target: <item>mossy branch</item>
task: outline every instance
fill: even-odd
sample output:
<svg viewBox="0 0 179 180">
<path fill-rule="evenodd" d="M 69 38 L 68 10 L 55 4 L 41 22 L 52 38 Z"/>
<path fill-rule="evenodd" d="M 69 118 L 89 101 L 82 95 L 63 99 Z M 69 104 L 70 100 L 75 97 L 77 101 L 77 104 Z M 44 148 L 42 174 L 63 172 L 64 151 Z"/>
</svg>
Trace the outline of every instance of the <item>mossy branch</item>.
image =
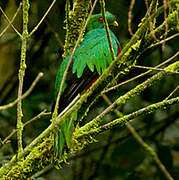
<svg viewBox="0 0 179 180">
<path fill-rule="evenodd" d="M 154 40 L 151 33 L 145 35 L 145 32 L 147 32 L 148 25 L 149 21 L 150 20 L 146 19 L 131 39 L 124 47 L 121 52 L 104 72 L 100 77 L 86 93 L 84 99 L 85 103 L 86 101 L 89 102 L 85 105 L 83 105 L 83 109 L 87 108 L 86 109 L 84 116 L 86 115 L 90 107 L 100 96 L 100 92 L 105 89 L 108 88 L 111 83 L 115 79 L 129 71 L 129 69 L 135 66 L 136 61 L 139 56 L 146 50 L 148 46 L 155 42 L 155 38 Z M 177 10 L 176 10 L 169 14 L 167 21 L 169 29 L 170 30 L 172 30 L 172 28 L 176 28 L 177 24 L 177 18 L 178 14 Z M 165 22 L 164 22 L 155 30 L 155 34 L 158 38 L 159 37 L 165 32 Z M 164 10 L 163 6 L 159 8 L 158 8 L 157 12 L 151 15 L 151 18 L 155 18 L 160 15 L 163 11 Z M 79 105 L 84 102 L 82 96 L 81 98 L 81 103 L 79 103 Z M 176 3 L 176 1 L 170 1 L 172 5 Z"/>
<path fill-rule="evenodd" d="M 104 0 L 100 0 L 101 7 L 103 19 L 104 19 L 104 25 L 108 41 L 108 43 L 112 59 L 113 61 L 115 57 L 115 54 L 113 48 L 111 39 L 109 29 L 109 27 L 106 16 L 105 15 L 105 11 L 106 13 L 105 8 L 105 1 Z"/>
<path fill-rule="evenodd" d="M 21 40 L 22 42 L 21 48 L 21 52 L 20 67 L 18 76 L 19 78 L 18 96 L 17 111 L 17 131 L 18 149 L 18 155 L 23 149 L 22 144 L 22 140 L 23 124 L 22 119 L 23 115 L 22 108 L 22 98 L 23 83 L 25 74 L 26 64 L 26 53 L 27 47 L 28 29 L 28 20 L 29 16 L 28 12 L 30 7 L 29 0 L 23 0 L 22 2 L 23 10 L 23 14 L 22 12 L 23 18 L 23 31 Z"/>
<path fill-rule="evenodd" d="M 74 134 L 74 137 L 83 136 L 81 135 L 99 126 L 104 116 L 112 110 L 117 106 L 120 106 L 126 103 L 126 101 L 135 96 L 140 94 L 142 92 L 147 88 L 153 85 L 154 83 L 162 78 L 163 78 L 170 72 L 166 71 L 163 71 L 153 76 L 137 86 L 125 94 L 120 97 L 112 104 L 107 108 L 99 115 L 94 119 L 82 127 L 77 130 Z M 179 61 L 176 61 L 178 62 L 172 64 L 166 68 L 165 68 L 166 70 L 179 71 Z"/>
<path fill-rule="evenodd" d="M 74 0 L 73 2 L 73 6 L 71 10 L 70 11 L 70 6 L 68 2 L 66 5 L 66 17 L 67 19 L 65 20 L 66 24 L 66 34 L 65 39 L 64 52 L 63 57 L 65 58 L 73 49 L 76 43 L 81 31 L 88 16 L 88 12 L 91 4 L 91 0 Z"/>
<path fill-rule="evenodd" d="M 93 140 L 90 138 L 92 137 L 103 132 L 113 128 L 120 125 L 121 126 L 123 126 L 128 122 L 141 115 L 145 114 L 149 114 L 159 109 L 166 109 L 167 106 L 172 105 L 178 103 L 179 103 L 179 97 L 177 97 L 169 100 L 165 100 L 148 106 L 132 113 L 128 115 L 126 115 L 120 118 L 116 119 L 111 122 L 97 128 L 94 128 L 89 131 L 88 131 L 81 133 L 75 133 L 75 141 L 77 142 L 83 142 L 84 140 L 82 141 L 82 138 L 84 138 L 86 142 L 86 138 L 87 139 Z M 79 144 L 76 145 L 79 146 Z M 77 146 L 76 148 L 78 148 Z"/>
<path fill-rule="evenodd" d="M 30 145 L 25 148 L 23 152 L 19 153 L 19 158 L 21 158 L 21 161 L 16 162 L 16 156 L 13 157 L 10 163 L 8 163 L 0 169 L 0 177 L 6 177 L 10 178 L 14 176 L 15 172 L 19 172 L 17 174 L 18 177 L 25 177 L 23 176 L 29 177 L 33 175 L 33 174 L 46 166 L 47 164 L 52 163 L 53 157 L 52 149 L 53 143 L 53 138 L 50 137 L 50 132 L 53 132 L 55 127 L 58 127 L 60 123 L 66 120 L 71 114 L 74 110 L 78 109 L 88 101 L 90 96 L 96 96 L 100 94 L 101 90 L 108 86 L 109 83 L 117 76 L 124 73 L 124 70 L 128 70 L 134 63 L 136 59 L 144 49 L 153 43 L 154 41 L 150 34 L 144 37 L 143 36 L 145 33 L 147 28 L 148 20 L 143 23 L 139 29 L 129 42 L 123 49 L 119 56 L 114 61 L 110 66 L 104 73 L 85 94 L 81 96 L 80 100 L 76 102 L 72 108 L 71 108 L 61 117 L 52 125 L 52 124 L 33 141 Z M 177 24 L 176 18 L 177 12 L 175 9 L 170 15 L 171 18 L 167 19 L 168 24 L 171 28 L 175 28 Z M 158 16 L 163 10 L 163 8 L 159 8 L 157 12 L 151 15 L 153 18 Z M 163 33 L 163 28 L 159 28 L 154 32 L 159 35 Z M 169 2 L 176 3 L 178 1 L 174 0 Z M 70 10 L 74 16 L 73 11 L 75 10 Z M 143 42 L 145 46 L 141 46 Z M 142 36 L 145 39 L 141 40 Z M 77 3 L 78 5 L 78 1 L 74 1 Z M 75 37 L 79 37 L 76 34 Z M 80 14 L 86 13 L 86 9 L 85 12 Z M 134 53 L 136 55 L 134 58 Z M 160 73 L 165 73 L 164 71 Z M 84 1 L 80 1 L 81 3 Z"/>
<path fill-rule="evenodd" d="M 143 139 L 135 129 L 130 123 L 125 123 L 126 127 L 128 130 L 132 135 L 135 140 L 136 138 L 136 140 L 143 148 L 146 152 L 148 152 L 149 155 L 153 157 L 153 159 L 162 172 L 168 180 L 173 180 L 172 176 L 170 174 L 160 160 L 157 154 Z M 108 97 L 107 97 L 104 93 L 103 98 L 106 102 L 109 105 L 113 104 L 112 103 Z M 123 114 L 115 108 L 114 111 L 115 113 L 118 117 L 119 118 L 123 116 Z"/>
</svg>

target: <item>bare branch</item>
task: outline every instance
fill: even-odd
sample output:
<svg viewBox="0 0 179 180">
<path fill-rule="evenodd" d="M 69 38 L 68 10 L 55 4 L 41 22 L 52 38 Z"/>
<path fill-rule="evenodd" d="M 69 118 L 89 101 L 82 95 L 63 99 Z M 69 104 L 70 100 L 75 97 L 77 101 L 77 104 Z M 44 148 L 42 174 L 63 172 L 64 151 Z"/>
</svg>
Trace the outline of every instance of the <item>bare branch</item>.
<svg viewBox="0 0 179 180">
<path fill-rule="evenodd" d="M 147 48 L 148 49 L 152 48 L 161 44 L 174 38 L 178 36 L 179 36 L 179 33 L 177 33 L 171 36 L 156 43 L 152 45 Z"/>
<path fill-rule="evenodd" d="M 131 0 L 131 1 L 128 14 L 128 30 L 131 36 L 133 36 L 132 25 L 131 27 L 132 17 L 132 13 L 135 2 L 135 0 Z"/>
<path fill-rule="evenodd" d="M 43 111 L 36 116 L 31 119 L 28 121 L 24 123 L 24 127 L 32 123 L 38 119 L 42 116 L 46 116 L 51 114 L 51 112 L 46 112 L 46 110 Z M 8 143 L 9 139 L 14 135 L 15 135 L 15 134 L 17 131 L 17 129 L 15 129 L 1 142 L 0 147 L 1 148 L 3 147 L 1 146 L 5 144 Z"/>
<path fill-rule="evenodd" d="M 152 72 L 152 70 L 148 70 L 150 71 L 147 71 L 132 78 L 121 83 L 114 86 L 103 91 L 102 92 L 102 93 L 106 93 L 112 90 L 114 90 L 119 87 L 128 83 L 135 80 L 148 74 L 151 72 Z M 160 64 L 154 67 L 154 68 L 158 68 L 166 64 L 171 61 L 179 55 L 179 52 L 178 52 L 171 57 Z"/>
<path fill-rule="evenodd" d="M 9 19 L 6 14 L 0 6 L 0 10 L 3 14 L 7 20 L 9 24 L 10 26 L 11 24 L 11 26 L 14 30 L 19 36 L 22 40 L 22 36 L 21 33 L 17 30 Z M 15 18 L 15 17 L 14 16 L 14 18 Z"/>
<path fill-rule="evenodd" d="M 4 110 L 12 107 L 16 104 L 17 104 L 17 103 L 21 98 L 21 100 L 27 97 L 32 91 L 40 79 L 43 75 L 43 74 L 44 73 L 40 72 L 35 79 L 28 90 L 19 98 L 18 98 L 12 102 L 6 105 L 0 106 L 0 110 Z"/>
<path fill-rule="evenodd" d="M 172 71 L 164 69 L 152 67 L 149 67 L 136 65 L 133 67 L 143 69 L 148 69 L 154 71 L 152 70 L 158 71 L 162 71 L 169 72 L 175 74 L 179 74 L 179 72 L 175 71 Z"/>
<path fill-rule="evenodd" d="M 44 20 L 54 5 L 56 1 L 57 0 L 53 0 L 53 1 L 47 10 L 42 18 L 39 22 L 29 34 L 28 37 L 32 36 L 33 34 L 38 28 Z"/>
<path fill-rule="evenodd" d="M 16 12 L 10 22 L 6 27 L 0 34 L 0 37 L 4 34 L 11 24 L 12 27 L 12 24 L 20 10 L 22 6 L 22 4 L 21 2 Z M 0 8 L 2 12 L 2 8 L 0 6 Z M 20 37 L 21 37 L 21 36 L 20 35 Z"/>
<path fill-rule="evenodd" d="M 136 140 L 144 149 L 146 151 L 151 155 L 158 166 L 163 173 L 166 177 L 169 180 L 173 180 L 172 176 L 170 174 L 162 163 L 158 157 L 157 153 L 145 142 L 144 141 L 142 138 L 137 132 L 132 125 L 131 126 L 129 122 L 127 122 L 126 125 L 127 128 L 132 135 Z M 104 100 L 106 101 L 108 105 L 111 105 L 112 103 L 109 98 L 105 95 L 103 95 Z M 122 117 L 123 116 L 121 112 L 120 112 L 116 109 L 114 109 L 114 111 L 118 117 Z"/>
<path fill-rule="evenodd" d="M 165 100 L 167 100 L 171 97 L 172 97 L 175 92 L 179 89 L 179 84 L 169 95 Z"/>
</svg>

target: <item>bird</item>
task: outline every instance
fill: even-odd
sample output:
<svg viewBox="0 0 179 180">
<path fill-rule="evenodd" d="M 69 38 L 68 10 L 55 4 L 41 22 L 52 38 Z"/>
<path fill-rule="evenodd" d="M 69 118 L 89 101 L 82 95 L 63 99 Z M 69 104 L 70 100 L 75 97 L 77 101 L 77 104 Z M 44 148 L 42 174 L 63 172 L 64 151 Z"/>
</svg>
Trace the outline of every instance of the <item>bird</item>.
<svg viewBox="0 0 179 180">
<path fill-rule="evenodd" d="M 92 15 L 88 23 L 86 28 L 87 32 L 82 42 L 75 52 L 72 61 L 68 70 L 66 78 L 62 88 L 60 100 L 59 105 L 58 113 L 62 112 L 78 94 L 83 92 L 89 88 L 99 77 L 110 64 L 112 62 L 112 58 L 109 47 L 107 36 L 104 25 L 104 21 L 103 17 L 101 13 Z M 74 130 L 74 122 L 77 118 L 76 112 L 74 112 L 73 116 L 61 124 L 58 130 L 58 136 L 55 145 L 55 151 L 58 152 L 58 156 L 61 156 L 63 152 L 65 146 L 70 150 L 71 142 L 71 137 Z M 58 94 L 65 70 L 72 54 L 70 53 L 62 62 L 59 67 L 56 78 L 54 94 L 55 100 Z M 121 50 L 120 44 L 117 38 L 111 30 L 109 29 L 112 44 L 115 56 L 118 56 Z M 106 11 L 105 15 L 109 25 L 118 26 L 115 16 L 111 12 Z"/>
</svg>

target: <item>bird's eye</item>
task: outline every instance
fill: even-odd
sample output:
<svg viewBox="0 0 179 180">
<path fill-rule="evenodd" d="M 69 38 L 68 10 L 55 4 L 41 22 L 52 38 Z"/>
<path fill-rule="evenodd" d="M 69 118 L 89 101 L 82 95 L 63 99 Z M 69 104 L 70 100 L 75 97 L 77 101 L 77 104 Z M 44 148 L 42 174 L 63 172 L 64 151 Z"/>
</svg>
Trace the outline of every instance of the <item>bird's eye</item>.
<svg viewBox="0 0 179 180">
<path fill-rule="evenodd" d="M 103 18 L 101 16 L 98 20 L 99 23 L 103 23 Z"/>
</svg>

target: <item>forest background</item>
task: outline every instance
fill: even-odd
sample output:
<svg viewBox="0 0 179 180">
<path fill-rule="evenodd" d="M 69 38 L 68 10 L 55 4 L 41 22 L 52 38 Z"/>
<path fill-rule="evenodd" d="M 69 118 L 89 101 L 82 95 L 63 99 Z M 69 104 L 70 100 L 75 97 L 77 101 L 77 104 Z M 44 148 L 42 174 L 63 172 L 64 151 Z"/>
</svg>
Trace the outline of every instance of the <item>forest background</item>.
<svg viewBox="0 0 179 180">
<path fill-rule="evenodd" d="M 113 125 L 105 131 L 104 129 L 91 139 L 86 141 L 88 145 L 68 157 L 67 162 L 62 164 L 62 168 L 58 170 L 51 164 L 43 164 L 42 167 L 32 166 L 26 166 L 32 169 L 23 175 L 19 175 L 17 169 L 22 166 L 17 160 L 15 164 L 8 164 L 17 151 L 21 151 L 18 146 L 18 139 L 15 134 L 18 116 L 16 102 L 7 108 L 3 106 L 12 102 L 18 97 L 17 93 L 19 89 L 19 73 L 20 63 L 22 59 L 22 46 L 23 42 L 20 38 L 24 25 L 22 19 L 23 15 L 22 11 L 23 5 L 15 0 L 1 0 L 0 5 L 0 120 L 0 162 L 2 167 L 0 170 L 0 175 L 15 176 L 19 176 L 21 180 L 26 176 L 38 179 L 97 179 L 167 179 L 179 179 L 179 136 L 178 132 L 179 126 L 179 107 L 178 103 L 179 88 L 178 84 L 179 80 L 178 73 L 179 67 L 177 58 L 178 54 L 179 40 L 178 42 L 179 27 L 178 12 L 179 6 L 177 1 L 150 1 L 136 0 L 138 1 L 114 0 L 106 1 L 106 9 L 114 14 L 119 24 L 119 28 L 113 27 L 111 29 L 115 34 L 126 51 L 125 54 L 130 60 L 126 71 L 113 82 L 112 86 L 119 84 L 136 76 L 140 75 L 149 69 L 152 71 L 146 75 L 125 84 L 106 93 L 98 99 L 90 109 L 84 123 L 89 122 L 106 109 L 109 105 L 109 99 L 113 102 L 118 98 L 134 88 L 138 85 L 152 78 L 156 73 L 162 73 L 155 83 L 151 82 L 143 91 L 128 99 L 126 103 L 121 103 L 120 107 L 114 108 L 104 117 L 100 127 L 122 116 L 121 111 L 124 115 L 131 114 L 138 110 L 156 103 L 161 102 L 161 105 L 154 110 L 149 109 L 139 117 L 134 116 L 132 122 L 126 126 Z M 64 51 L 65 37 L 65 21 L 67 8 L 65 8 L 65 1 L 59 0 L 55 1 L 39 0 L 30 1 L 28 28 L 30 36 L 27 40 L 25 64 L 26 65 L 23 83 L 23 94 L 32 86 L 33 91 L 27 92 L 27 97 L 22 100 L 23 121 L 24 125 L 22 141 L 23 148 L 29 144 L 50 125 L 50 113 L 53 100 L 54 87 L 57 68 L 60 65 Z M 126 46 L 130 41 L 134 34 L 145 22 L 148 17 L 148 21 L 145 31 L 139 33 L 140 37 L 127 48 Z M 165 23 L 163 30 L 155 31 L 172 13 L 176 13 L 171 22 Z M 93 13 L 97 13 L 101 12 L 101 7 L 98 1 Z M 151 15 L 157 12 L 160 5 L 164 10 L 158 13 L 156 20 Z M 156 68 L 157 65 L 169 59 L 171 61 L 163 66 Z M 151 3 L 155 4 L 150 14 L 145 14 L 149 8 Z M 34 29 L 46 12 L 47 14 L 41 23 Z M 163 99 L 174 100 L 164 105 Z M 176 66 L 173 69 L 163 70 L 170 65 Z M 144 141 L 157 153 L 157 155 L 145 144 Z M 75 2 L 80 2 L 79 1 L 71 1 L 71 10 Z M 100 93 L 94 90 L 94 96 Z M 26 153 L 23 158 L 25 158 L 24 163 L 28 156 Z M 8 137 L 10 133 L 14 133 L 12 137 Z M 13 19 L 13 26 L 9 23 Z M 22 0 L 24 4 L 28 0 Z M 92 4 L 88 5 L 90 10 Z M 145 15 L 146 19 L 141 20 Z M 166 42 L 162 41 L 164 39 L 168 40 Z M 33 87 L 34 78 L 36 80 Z M 137 130 L 129 129 L 133 127 Z M 3 168 L 8 170 L 8 172 L 3 170 Z M 130 53 L 133 49 L 134 53 Z M 154 69 L 146 68 L 153 67 Z M 147 43 L 150 38 L 152 39 Z"/>
</svg>

